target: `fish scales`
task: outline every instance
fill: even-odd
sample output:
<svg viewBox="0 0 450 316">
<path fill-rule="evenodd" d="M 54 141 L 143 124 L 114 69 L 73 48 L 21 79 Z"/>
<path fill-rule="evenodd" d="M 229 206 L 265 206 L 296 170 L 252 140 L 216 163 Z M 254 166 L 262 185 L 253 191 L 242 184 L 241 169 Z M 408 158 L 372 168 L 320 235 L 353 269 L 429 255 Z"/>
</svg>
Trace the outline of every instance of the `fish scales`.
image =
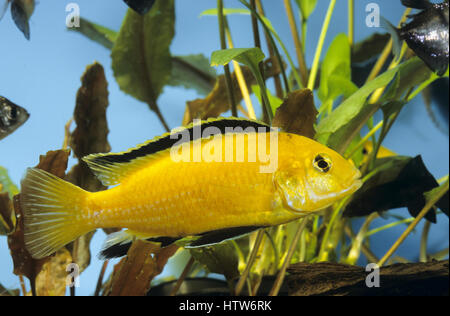
<svg viewBox="0 0 450 316">
<path fill-rule="evenodd" d="M 34 258 L 41 258 L 49 255 L 76 238 L 98 228 L 119 227 L 127 230 L 109 235 L 101 254 L 108 258 L 126 254 L 128 244 L 137 238 L 159 243 L 163 247 L 182 238 L 184 245 L 203 246 L 236 237 L 262 227 L 279 225 L 317 211 L 354 192 L 361 186 L 360 173 L 351 163 L 332 150 L 306 137 L 272 130 L 266 125 L 255 121 L 227 118 L 202 122 L 202 131 L 215 127 L 218 134 L 196 135 L 195 125 L 180 130 L 180 134 L 165 134 L 126 152 L 89 155 L 83 159 L 102 182 L 112 188 L 98 192 L 88 192 L 42 170 L 30 168 L 21 183 L 20 203 L 24 214 L 24 235 L 26 247 Z M 227 132 L 227 127 L 239 126 L 259 131 Z M 187 140 L 179 139 L 181 135 L 188 135 Z"/>
<path fill-rule="evenodd" d="M 233 227 L 237 225 L 269 225 L 271 221 L 271 212 L 276 206 L 276 192 L 273 185 L 272 173 L 259 173 L 260 161 L 246 162 L 174 162 L 168 150 L 158 161 L 152 162 L 140 172 L 132 175 L 119 186 L 109 190 L 93 193 L 90 198 L 91 202 L 90 213 L 97 214 L 97 221 L 109 227 L 120 227 L 122 222 L 130 216 L 127 228 L 157 236 L 172 236 L 193 235 L 203 232 L 225 227 Z M 197 142 L 191 146 L 190 154 L 196 150 L 193 146 L 198 146 L 203 151 L 206 145 L 211 145 L 210 142 L 221 142 L 224 150 L 226 139 L 234 135 L 229 135 L 225 137 Z M 248 141 L 256 143 L 257 134 L 245 135 L 245 148 L 249 148 Z M 285 222 L 297 216 L 289 212 L 278 219 Z M 279 145 L 283 150 L 285 141 L 281 138 Z M 236 153 L 236 142 L 234 142 L 234 153 Z M 247 150 L 244 157 L 249 155 Z"/>
</svg>

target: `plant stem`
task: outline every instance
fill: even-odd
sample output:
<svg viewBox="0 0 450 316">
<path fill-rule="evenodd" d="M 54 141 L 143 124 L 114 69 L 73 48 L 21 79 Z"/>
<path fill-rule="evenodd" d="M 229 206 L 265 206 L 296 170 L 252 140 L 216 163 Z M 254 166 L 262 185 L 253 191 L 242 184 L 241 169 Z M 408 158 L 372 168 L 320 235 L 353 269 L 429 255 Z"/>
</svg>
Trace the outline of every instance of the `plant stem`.
<svg viewBox="0 0 450 316">
<path fill-rule="evenodd" d="M 302 82 L 301 86 L 306 86 L 308 78 L 308 72 L 304 57 L 304 55 L 298 31 L 290 0 L 284 0 L 284 3 L 293 39 L 296 51 L 297 59 L 301 78 Z"/>
<path fill-rule="evenodd" d="M 376 63 L 372 69 L 367 79 L 366 78 L 366 83 L 370 81 L 376 77 L 378 75 L 382 68 L 384 64 L 390 55 L 392 50 L 393 43 L 392 39 L 390 39 L 387 45 L 386 45 Z M 407 8 L 404 12 L 402 17 L 398 25 L 399 26 L 406 20 L 411 11 L 411 8 Z"/>
<path fill-rule="evenodd" d="M 232 88 L 232 81 L 229 66 L 228 64 L 224 66 L 224 68 L 226 85 L 228 94 L 228 98 L 231 106 L 232 116 L 237 117 L 237 107 L 235 99 Z M 223 13 L 223 0 L 217 0 L 218 14 L 219 31 L 220 37 L 220 41 L 221 49 L 223 50 L 227 49 L 225 37 L 225 29 Z"/>
<path fill-rule="evenodd" d="M 430 221 L 426 221 L 423 228 L 420 244 L 420 250 L 419 261 L 422 262 L 427 262 L 427 245 L 429 232 L 431 224 L 431 222 Z"/>
<path fill-rule="evenodd" d="M 365 238 L 366 238 L 373 235 L 377 233 L 393 227 L 403 224 L 409 223 L 414 221 L 414 218 L 412 217 L 402 220 L 401 220 L 384 225 L 373 229 L 369 231 L 365 234 Z"/>
<path fill-rule="evenodd" d="M 435 203 L 439 201 L 442 196 L 448 191 L 449 187 L 449 182 L 447 181 L 441 188 L 438 193 L 429 200 L 427 202 L 423 208 L 419 213 L 415 219 L 408 227 L 399 238 L 387 252 L 380 260 L 377 264 L 381 267 L 392 255 L 411 232 L 434 205 Z"/>
<path fill-rule="evenodd" d="M 94 291 L 94 296 L 99 296 L 100 291 L 102 286 L 103 280 L 104 275 L 109 261 L 107 260 L 106 259 L 103 263 L 102 267 L 100 271 L 96 286 L 95 293 Z"/>
<path fill-rule="evenodd" d="M 263 236 L 264 236 L 264 231 L 260 229 L 257 233 L 256 239 L 253 247 L 250 253 L 250 255 L 246 266 L 237 284 L 236 283 L 235 291 L 234 295 L 239 296 L 246 281 L 251 268 L 253 264 L 261 244 Z"/>
<path fill-rule="evenodd" d="M 307 87 L 309 89 L 312 91 L 314 89 L 316 78 L 318 71 L 320 58 L 322 49 L 329 25 L 331 18 L 336 2 L 336 0 L 330 0 L 330 3 L 326 15 L 322 28 L 317 46 L 312 66 Z"/>
<path fill-rule="evenodd" d="M 271 44 L 274 49 L 278 61 L 285 86 L 286 92 L 289 93 L 291 89 L 287 77 L 284 67 L 282 59 L 274 40 L 272 36 L 272 32 L 276 38 L 283 50 L 292 68 L 292 73 L 293 71 L 294 76 L 299 84 L 301 84 L 300 78 L 287 50 L 283 43 L 274 30 L 269 28 L 269 27 L 266 23 L 267 19 L 263 19 L 247 2 L 243 0 L 239 0 L 242 4 L 248 8 L 252 13 L 258 19 L 265 30 L 266 34 L 267 34 Z"/>
<path fill-rule="evenodd" d="M 171 292 L 170 292 L 169 296 L 175 296 L 177 293 L 183 282 L 187 276 L 194 262 L 195 261 L 193 257 L 191 256 L 185 267 L 182 272 L 175 285 Z"/>
<path fill-rule="evenodd" d="M 170 132 L 170 129 L 167 123 L 162 115 L 162 114 L 159 109 L 159 108 L 156 104 L 152 107 L 151 105 L 150 107 L 156 114 L 158 118 L 162 124 L 166 132 Z"/>
<path fill-rule="evenodd" d="M 244 77 L 239 63 L 233 60 L 232 62 L 235 72 L 236 78 L 240 88 L 248 113 L 249 117 L 252 119 L 256 119 L 256 115 L 251 101 L 249 92 L 247 86 L 247 84 Z M 232 48 L 234 47 L 228 22 L 226 17 L 224 17 L 225 32 L 227 39 L 229 47 Z M 237 116 L 236 114 L 232 116 Z"/>
<path fill-rule="evenodd" d="M 383 125 L 383 120 L 381 120 L 378 124 L 369 131 L 367 135 L 363 137 L 360 141 L 346 157 L 348 159 L 352 157 L 358 150 L 360 148 L 366 143 L 368 139 L 378 131 Z"/>
<path fill-rule="evenodd" d="M 284 280 L 284 278 L 286 274 L 286 270 L 294 253 L 294 251 L 302 233 L 309 219 L 307 218 L 303 218 L 299 224 L 298 228 L 292 242 L 290 246 L 286 257 L 282 267 L 277 275 L 277 277 L 271 290 L 269 293 L 269 296 L 277 296 Z"/>
<path fill-rule="evenodd" d="M 266 42 L 269 53 L 272 63 L 277 64 L 280 69 L 284 71 L 283 65 L 280 65 L 278 61 L 274 52 L 274 48 L 270 38 L 270 34 L 265 30 L 264 35 L 265 33 Z M 279 75 L 274 75 L 274 81 L 275 89 L 277 97 L 283 99 L 284 95 Z M 264 16 L 264 10 L 260 0 L 251 0 L 251 5 L 252 9 L 256 12 L 255 4 L 260 15 Z M 260 35 L 258 30 L 257 26 L 254 32 L 255 42 L 255 46 L 262 48 L 258 45 L 259 43 L 259 38 L 256 34 Z M 256 25 L 257 21 L 256 15 L 252 14 L 252 25 Z"/>
<path fill-rule="evenodd" d="M 354 0 L 348 0 L 348 36 L 350 47 L 352 47 L 354 42 Z"/>
</svg>

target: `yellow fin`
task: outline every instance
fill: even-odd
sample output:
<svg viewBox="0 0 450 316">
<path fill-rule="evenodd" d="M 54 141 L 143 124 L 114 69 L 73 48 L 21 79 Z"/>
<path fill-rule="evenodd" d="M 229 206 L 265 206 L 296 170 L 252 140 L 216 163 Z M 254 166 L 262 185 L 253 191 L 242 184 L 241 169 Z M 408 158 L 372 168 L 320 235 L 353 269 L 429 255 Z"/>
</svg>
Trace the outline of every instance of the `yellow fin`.
<svg viewBox="0 0 450 316">
<path fill-rule="evenodd" d="M 93 229 L 87 226 L 82 218 L 81 204 L 89 193 L 76 186 L 57 177 L 45 171 L 30 167 L 21 183 L 20 205 L 24 216 L 24 234 L 25 244 L 32 257 L 37 259 L 45 257 L 53 253 L 65 245 Z"/>
</svg>

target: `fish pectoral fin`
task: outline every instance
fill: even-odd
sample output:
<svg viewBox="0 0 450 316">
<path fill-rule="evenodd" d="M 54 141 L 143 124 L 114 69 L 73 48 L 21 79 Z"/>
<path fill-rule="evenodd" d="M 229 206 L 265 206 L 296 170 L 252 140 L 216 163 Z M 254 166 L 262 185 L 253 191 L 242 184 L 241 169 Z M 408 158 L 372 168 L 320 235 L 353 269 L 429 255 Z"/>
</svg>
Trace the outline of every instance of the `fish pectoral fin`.
<svg viewBox="0 0 450 316">
<path fill-rule="evenodd" d="M 266 226 L 241 226 L 239 227 L 234 227 L 216 230 L 203 233 L 199 235 L 195 236 L 189 241 L 189 239 L 181 239 L 180 243 L 184 242 L 187 244 L 183 245 L 186 248 L 193 248 L 207 246 L 216 244 L 228 240 L 240 237 L 247 234 L 257 230 Z"/>
<path fill-rule="evenodd" d="M 99 258 L 103 260 L 121 257 L 126 255 L 133 241 L 136 239 L 144 240 L 148 242 L 156 243 L 160 244 L 160 247 L 166 247 L 170 245 L 181 238 L 176 237 L 150 237 L 147 235 L 132 231 L 133 230 L 126 230 L 109 234 L 105 242 L 99 255 Z"/>
</svg>

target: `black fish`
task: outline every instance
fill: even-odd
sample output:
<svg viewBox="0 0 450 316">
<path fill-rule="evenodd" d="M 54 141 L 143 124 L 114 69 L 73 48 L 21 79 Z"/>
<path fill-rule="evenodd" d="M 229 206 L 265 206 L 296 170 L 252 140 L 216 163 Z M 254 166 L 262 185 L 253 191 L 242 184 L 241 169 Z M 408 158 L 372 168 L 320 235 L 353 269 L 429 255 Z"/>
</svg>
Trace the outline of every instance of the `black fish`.
<svg viewBox="0 0 450 316">
<path fill-rule="evenodd" d="M 7 9 L 10 2 L 11 2 L 11 15 L 15 23 L 18 28 L 24 35 L 26 39 L 30 40 L 30 33 L 29 20 L 34 10 L 35 4 L 35 0 L 6 0 L 2 1 L 0 0 L 0 21 L 4 14 Z"/>
<path fill-rule="evenodd" d="M 19 127 L 26 122 L 29 117 L 29 113 L 23 108 L 13 103 L 4 97 L 0 96 L 0 140 L 4 138 L 13 132 Z"/>
<path fill-rule="evenodd" d="M 449 62 L 449 5 L 448 1 L 436 4 L 430 2 L 426 0 L 401 0 L 402 4 L 407 7 L 423 10 L 416 14 L 408 17 L 412 20 L 405 24 L 399 29 L 397 29 L 388 23 L 388 27 L 393 36 L 394 46 L 402 40 L 405 40 L 409 48 L 413 50 L 417 56 L 423 60 L 428 67 L 441 76 L 446 72 Z M 399 51 L 398 47 L 396 50 Z"/>
<path fill-rule="evenodd" d="M 143 15 L 147 13 L 152 7 L 154 4 L 156 0 L 124 0 L 125 3 L 132 9 L 141 15 Z"/>
</svg>

